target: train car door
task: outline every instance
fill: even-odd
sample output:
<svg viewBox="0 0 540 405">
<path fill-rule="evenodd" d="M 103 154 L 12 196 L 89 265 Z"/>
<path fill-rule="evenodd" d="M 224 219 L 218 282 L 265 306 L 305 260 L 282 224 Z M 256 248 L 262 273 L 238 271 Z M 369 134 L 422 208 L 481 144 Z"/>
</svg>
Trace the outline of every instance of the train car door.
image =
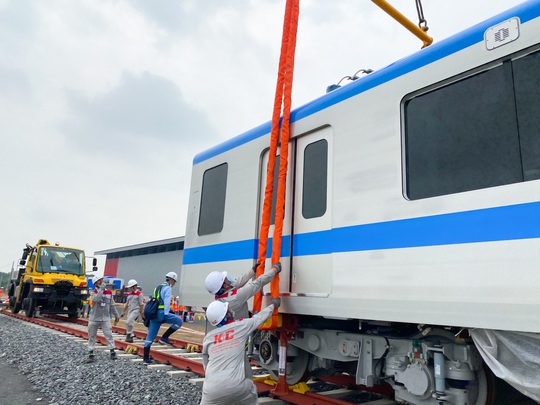
<svg viewBox="0 0 540 405">
<path fill-rule="evenodd" d="M 280 292 L 297 295 L 326 297 L 330 293 L 331 279 L 331 259 L 328 232 L 331 227 L 331 201 L 330 197 L 331 187 L 331 142 L 332 128 L 327 127 L 293 139 L 290 146 L 286 198 L 286 205 L 282 238 L 282 256 L 281 261 L 283 269 L 280 279 Z M 262 212 L 268 157 L 268 150 L 263 156 L 261 168 L 260 213 Z M 275 197 L 272 206 L 272 218 L 274 217 Z M 269 236 L 274 232 L 273 219 Z M 274 176 L 277 180 L 277 166 Z M 268 259 L 266 267 L 271 265 Z M 270 291 L 267 285 L 265 292 Z M 270 257 L 270 248 L 267 256 Z M 275 189 L 278 180 L 274 184 Z"/>
<path fill-rule="evenodd" d="M 326 297 L 330 292 L 331 284 L 331 241 L 329 234 L 331 227 L 331 188 L 332 184 L 331 167 L 332 127 L 326 127 L 309 134 L 296 138 L 295 158 L 293 214 L 292 227 L 290 290 L 291 294 Z"/>
</svg>

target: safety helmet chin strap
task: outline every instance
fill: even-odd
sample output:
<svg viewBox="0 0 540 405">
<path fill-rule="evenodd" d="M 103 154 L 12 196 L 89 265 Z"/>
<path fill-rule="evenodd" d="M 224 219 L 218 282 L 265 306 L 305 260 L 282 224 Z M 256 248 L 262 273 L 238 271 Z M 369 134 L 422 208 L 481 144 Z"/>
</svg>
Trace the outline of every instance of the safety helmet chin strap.
<svg viewBox="0 0 540 405">
<path fill-rule="evenodd" d="M 234 321 L 234 311 L 233 311 L 229 309 L 226 314 L 225 316 L 220 323 L 216 325 L 218 328 L 223 326 Z"/>
</svg>

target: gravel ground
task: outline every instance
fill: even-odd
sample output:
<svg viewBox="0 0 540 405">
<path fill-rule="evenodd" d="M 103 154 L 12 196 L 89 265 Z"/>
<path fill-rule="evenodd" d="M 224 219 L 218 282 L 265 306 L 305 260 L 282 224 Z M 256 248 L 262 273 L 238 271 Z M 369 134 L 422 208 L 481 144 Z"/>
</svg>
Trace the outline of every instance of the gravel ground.
<svg viewBox="0 0 540 405">
<path fill-rule="evenodd" d="M 83 405 L 106 404 L 128 405 L 132 404 L 173 405 L 192 405 L 199 404 L 201 397 L 201 390 L 182 378 L 173 378 L 163 372 L 152 371 L 143 366 L 126 359 L 110 360 L 109 351 L 96 350 L 96 363 L 86 365 L 87 351 L 86 345 L 57 336 L 45 329 L 37 328 L 0 314 L 0 355 L 1 359 L 19 369 L 48 401 L 39 402 L 54 405 Z"/>
</svg>

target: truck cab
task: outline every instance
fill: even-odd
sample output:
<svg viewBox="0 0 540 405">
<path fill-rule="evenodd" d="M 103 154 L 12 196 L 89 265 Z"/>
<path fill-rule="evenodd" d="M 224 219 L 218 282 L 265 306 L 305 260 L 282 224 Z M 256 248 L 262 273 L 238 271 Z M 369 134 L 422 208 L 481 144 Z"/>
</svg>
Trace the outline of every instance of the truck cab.
<svg viewBox="0 0 540 405">
<path fill-rule="evenodd" d="M 28 317 L 32 317 L 36 312 L 54 314 L 67 314 L 71 318 L 77 318 L 82 306 L 82 301 L 88 299 L 88 292 L 86 274 L 85 254 L 83 250 L 62 246 L 58 244 L 52 245 L 46 240 L 40 239 L 36 246 L 26 245 L 17 270 L 12 271 L 9 293 L 9 301 L 12 312 L 17 313 L 22 309 Z M 96 259 L 93 264 L 95 270 Z"/>
</svg>

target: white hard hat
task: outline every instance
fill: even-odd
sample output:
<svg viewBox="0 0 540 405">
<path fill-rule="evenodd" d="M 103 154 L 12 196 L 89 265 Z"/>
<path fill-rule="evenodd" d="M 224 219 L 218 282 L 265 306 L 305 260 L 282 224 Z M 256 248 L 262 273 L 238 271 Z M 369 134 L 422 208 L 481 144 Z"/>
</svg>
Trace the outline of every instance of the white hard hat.
<svg viewBox="0 0 540 405">
<path fill-rule="evenodd" d="M 170 278 L 174 280 L 174 281 L 178 281 L 178 278 L 177 273 L 173 272 L 169 272 L 166 274 L 166 278 Z"/>
<path fill-rule="evenodd" d="M 103 279 L 103 275 L 97 275 L 92 278 L 92 283 L 95 285 L 98 281 Z"/>
<path fill-rule="evenodd" d="M 224 318 L 227 313 L 228 307 L 228 303 L 219 301 L 213 301 L 208 307 L 206 311 L 206 317 L 210 324 L 214 326 L 218 325 Z"/>
<path fill-rule="evenodd" d="M 138 284 L 136 280 L 134 279 L 130 279 L 127 284 L 126 287 L 129 288 L 134 286 Z"/>
<path fill-rule="evenodd" d="M 206 278 L 205 282 L 205 286 L 209 293 L 214 294 L 214 295 L 221 289 L 226 276 L 227 276 L 227 272 L 212 271 Z"/>
</svg>

